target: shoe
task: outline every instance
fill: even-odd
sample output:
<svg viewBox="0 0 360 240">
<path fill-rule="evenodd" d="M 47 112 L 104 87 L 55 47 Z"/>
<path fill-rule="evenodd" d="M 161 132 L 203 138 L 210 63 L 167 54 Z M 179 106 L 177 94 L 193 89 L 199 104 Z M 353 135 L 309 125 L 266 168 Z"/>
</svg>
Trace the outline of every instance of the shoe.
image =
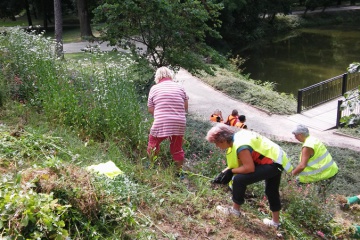
<svg viewBox="0 0 360 240">
<path fill-rule="evenodd" d="M 217 206 L 216 209 L 216 211 L 224 215 L 233 216 L 239 217 L 239 216 L 243 215 L 240 211 L 236 210 L 235 209 L 231 207 L 227 207 Z"/>
<path fill-rule="evenodd" d="M 263 218 L 263 223 L 268 226 L 273 227 L 277 229 L 280 227 L 280 223 L 276 223 L 271 219 L 265 218 L 264 220 Z"/>
</svg>

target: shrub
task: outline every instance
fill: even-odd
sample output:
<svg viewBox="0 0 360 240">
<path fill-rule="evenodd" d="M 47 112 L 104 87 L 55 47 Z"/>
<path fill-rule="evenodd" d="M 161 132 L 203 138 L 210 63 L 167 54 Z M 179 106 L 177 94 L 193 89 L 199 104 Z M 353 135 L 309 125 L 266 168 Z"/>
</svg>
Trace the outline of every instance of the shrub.
<svg viewBox="0 0 360 240">
<path fill-rule="evenodd" d="M 0 59 L 1 63 L 6 65 L 6 77 L 16 99 L 36 107 L 45 113 L 49 120 L 69 126 L 79 132 L 83 138 L 92 138 L 96 140 L 104 141 L 106 137 L 115 139 L 119 142 L 124 142 L 123 146 L 127 146 L 130 153 L 137 149 L 143 149 L 146 138 L 145 130 L 148 129 L 149 122 L 143 122 L 141 103 L 132 79 L 133 71 L 128 70 L 129 66 L 135 63 L 124 54 L 113 61 L 109 59 L 104 61 L 101 53 L 87 53 L 88 59 L 83 61 L 73 61 L 65 62 L 57 59 L 54 53 L 54 41 L 46 39 L 41 35 L 37 35 L 33 32 L 29 34 L 18 28 L 10 28 L 6 35 L 0 36 L 0 50 L 6 54 L 6 63 L 4 58 Z"/>
<path fill-rule="evenodd" d="M 2 178 L 0 184 L 0 209 L 2 209 L 0 223 L 0 228 L 3 236 L 10 236 L 15 238 L 36 239 L 63 239 L 69 236 L 67 229 L 66 231 L 65 223 L 68 217 L 67 212 L 69 205 L 63 205 L 59 204 L 57 199 L 55 199 L 52 193 L 48 194 L 43 193 L 39 194 L 31 189 L 26 189 L 6 178 Z"/>
</svg>

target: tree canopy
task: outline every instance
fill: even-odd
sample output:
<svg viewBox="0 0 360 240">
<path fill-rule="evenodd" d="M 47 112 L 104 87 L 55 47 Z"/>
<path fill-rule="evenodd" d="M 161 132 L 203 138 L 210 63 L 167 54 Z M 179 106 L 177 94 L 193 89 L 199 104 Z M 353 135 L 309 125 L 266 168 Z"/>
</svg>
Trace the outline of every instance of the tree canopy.
<svg viewBox="0 0 360 240">
<path fill-rule="evenodd" d="M 25 6 L 24 2 L 23 1 L 9 0 L 0 0 L 0 19 L 4 19 L 8 18 L 14 20 L 14 21 L 16 20 L 15 15 L 19 14 Z"/>
<path fill-rule="evenodd" d="M 211 59 L 212 62 L 217 63 L 223 62 L 223 58 L 214 50 L 206 44 L 205 40 L 208 35 L 214 38 L 220 38 L 219 34 L 215 29 L 221 25 L 218 16 L 222 5 L 213 3 L 212 1 L 174 0 L 150 0 L 146 1 L 132 0 L 104 0 L 95 10 L 95 22 L 101 24 L 99 29 L 103 40 L 109 41 L 111 45 L 117 45 L 123 48 L 130 49 L 138 58 L 147 59 L 153 67 L 158 67 L 168 65 L 175 67 L 183 67 L 192 72 L 198 72 L 200 69 L 212 74 L 212 69 L 205 64 L 207 59 Z"/>
</svg>

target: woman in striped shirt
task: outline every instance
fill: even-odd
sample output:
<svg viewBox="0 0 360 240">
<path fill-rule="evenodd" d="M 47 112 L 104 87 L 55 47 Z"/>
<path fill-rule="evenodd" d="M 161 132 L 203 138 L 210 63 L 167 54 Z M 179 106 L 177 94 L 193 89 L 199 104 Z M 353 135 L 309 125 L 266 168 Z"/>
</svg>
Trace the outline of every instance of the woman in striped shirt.
<svg viewBox="0 0 360 240">
<path fill-rule="evenodd" d="M 170 152 L 179 170 L 181 170 L 184 162 L 184 152 L 182 147 L 183 141 L 183 137 L 185 133 L 186 123 L 186 114 L 188 110 L 188 97 L 183 87 L 173 81 L 173 73 L 168 67 L 161 67 L 156 71 L 155 80 L 156 85 L 152 86 L 149 93 L 147 107 L 148 105 L 148 111 L 155 117 L 149 135 L 147 151 L 151 159 L 153 159 L 157 156 L 160 150 L 160 143 L 166 139 L 169 139 L 170 143 Z"/>
</svg>

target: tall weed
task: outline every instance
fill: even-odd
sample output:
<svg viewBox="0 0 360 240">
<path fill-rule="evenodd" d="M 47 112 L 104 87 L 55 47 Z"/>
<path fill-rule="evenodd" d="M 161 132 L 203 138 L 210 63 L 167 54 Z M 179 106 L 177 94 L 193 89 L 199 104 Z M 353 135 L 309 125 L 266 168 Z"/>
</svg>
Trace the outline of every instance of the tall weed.
<svg viewBox="0 0 360 240">
<path fill-rule="evenodd" d="M 121 145 L 128 147 L 129 152 L 135 149 L 144 150 L 145 132 L 150 122 L 144 122 L 141 112 L 141 103 L 132 80 L 132 72 L 127 69 L 135 63 L 128 57 L 124 56 L 115 61 L 108 60 L 104 61 L 99 59 L 99 53 L 88 54 L 88 60 L 80 61 L 64 61 L 57 59 L 54 53 L 55 45 L 54 41 L 32 32 L 28 33 L 18 28 L 10 28 L 5 35 L 0 36 L 0 51 L 5 54 L 7 58 L 1 58 L 1 65 L 6 68 L 5 77 L 14 94 L 16 99 L 36 107 L 45 113 L 51 121 L 69 126 L 80 133 L 85 140 L 91 138 L 102 141 L 109 137 L 126 144 Z"/>
</svg>

